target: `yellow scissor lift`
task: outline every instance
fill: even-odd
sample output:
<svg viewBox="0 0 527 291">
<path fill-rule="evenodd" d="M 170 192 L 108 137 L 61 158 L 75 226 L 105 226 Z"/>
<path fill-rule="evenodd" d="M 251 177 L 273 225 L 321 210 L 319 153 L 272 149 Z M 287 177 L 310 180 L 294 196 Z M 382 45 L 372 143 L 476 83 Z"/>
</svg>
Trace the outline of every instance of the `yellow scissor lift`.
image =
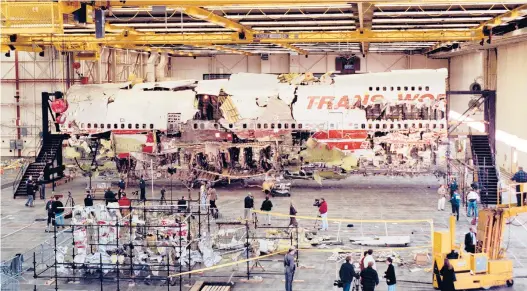
<svg viewBox="0 0 527 291">
<path fill-rule="evenodd" d="M 433 256 L 434 260 L 433 285 L 435 289 L 439 288 L 438 281 L 438 272 L 443 266 L 444 260 L 453 249 L 459 253 L 459 259 L 450 259 L 450 262 L 454 268 L 456 275 L 456 279 L 455 286 L 456 290 L 487 288 L 506 285 L 510 287 L 514 284 L 513 277 L 513 261 L 505 257 L 505 250 L 501 247 L 503 239 L 503 233 L 507 219 L 511 218 L 521 213 L 527 213 L 527 206 L 522 203 L 522 206 L 518 206 L 509 204 L 501 204 L 494 208 L 489 208 L 479 211 L 477 227 L 477 240 L 476 253 L 472 254 L 463 250 L 463 244 L 456 245 L 455 240 L 455 227 L 456 221 L 454 216 L 450 217 L 450 231 L 435 231 L 433 241 Z M 527 189 L 527 183 L 522 183 L 520 191 L 523 192 Z M 511 184 L 512 187 L 519 184 Z"/>
</svg>

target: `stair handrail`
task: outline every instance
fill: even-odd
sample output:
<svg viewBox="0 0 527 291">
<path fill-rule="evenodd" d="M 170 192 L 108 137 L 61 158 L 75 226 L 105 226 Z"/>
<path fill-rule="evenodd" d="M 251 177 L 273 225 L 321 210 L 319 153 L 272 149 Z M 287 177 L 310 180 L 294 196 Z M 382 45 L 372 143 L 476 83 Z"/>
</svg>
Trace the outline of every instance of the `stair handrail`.
<svg viewBox="0 0 527 291">
<path fill-rule="evenodd" d="M 467 113 L 469 113 L 473 108 L 478 107 L 484 102 L 485 99 L 482 94 L 477 100 L 477 101 L 472 104 L 463 112 L 458 120 L 458 122 L 452 126 L 447 130 L 447 134 L 449 135 L 450 134 L 460 125 L 465 122 L 465 121 L 468 117 Z"/>
<path fill-rule="evenodd" d="M 12 186 L 13 190 L 13 194 L 14 196 L 16 192 L 26 170 L 30 162 L 27 160 L 25 160 L 23 164 L 20 168 L 14 181 Z"/>
</svg>

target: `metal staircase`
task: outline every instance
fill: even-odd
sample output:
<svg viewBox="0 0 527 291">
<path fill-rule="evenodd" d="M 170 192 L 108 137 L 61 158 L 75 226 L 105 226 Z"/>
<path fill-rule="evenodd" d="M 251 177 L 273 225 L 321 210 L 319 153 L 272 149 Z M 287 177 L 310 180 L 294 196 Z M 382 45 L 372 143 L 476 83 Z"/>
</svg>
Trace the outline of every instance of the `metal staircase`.
<svg viewBox="0 0 527 291">
<path fill-rule="evenodd" d="M 477 174 L 477 182 L 480 189 L 481 202 L 486 205 L 494 205 L 499 204 L 501 197 L 498 197 L 498 185 L 499 177 L 496 168 L 494 156 L 490 146 L 488 135 L 470 135 L 470 140 L 475 170 Z"/>
<path fill-rule="evenodd" d="M 26 197 L 27 195 L 26 182 L 31 175 L 33 179 L 36 182 L 41 172 L 44 173 L 45 181 L 50 181 L 50 175 L 56 173 L 59 175 L 54 179 L 62 178 L 63 174 L 63 170 L 61 169 L 62 159 L 62 142 L 68 136 L 59 134 L 55 134 L 43 139 L 41 148 L 38 155 L 35 159 L 35 162 L 31 163 L 26 167 L 22 167 L 13 186 L 13 192 L 14 198 L 21 196 Z M 53 163 L 58 160 L 57 164 Z"/>
</svg>

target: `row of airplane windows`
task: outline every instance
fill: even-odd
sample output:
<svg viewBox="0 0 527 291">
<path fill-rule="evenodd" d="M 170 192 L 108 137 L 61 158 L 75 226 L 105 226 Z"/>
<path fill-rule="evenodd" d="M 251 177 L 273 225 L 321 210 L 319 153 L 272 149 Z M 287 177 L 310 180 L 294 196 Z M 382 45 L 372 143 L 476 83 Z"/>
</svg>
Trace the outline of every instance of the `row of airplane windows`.
<svg viewBox="0 0 527 291">
<path fill-rule="evenodd" d="M 444 129 L 444 124 L 432 124 L 414 123 L 410 124 L 406 123 L 402 124 L 401 123 L 395 124 L 394 123 L 388 124 L 375 124 L 371 123 L 367 124 L 363 123 L 359 125 L 361 129 L 384 129 L 400 129 L 417 128 L 438 129 L 436 128 Z M 135 126 L 130 123 L 126 125 L 125 123 L 119 124 L 108 124 L 98 124 L 94 123 L 92 128 L 92 123 L 86 123 L 88 124 L 81 123 L 80 128 L 83 129 L 121 129 L 154 129 L 154 124 L 149 124 L 149 127 L 147 128 L 147 124 L 135 124 Z M 245 123 L 241 125 L 243 129 L 247 129 L 252 126 L 252 129 L 303 129 L 303 123 L 266 123 L 250 124 L 249 125 Z M 194 123 L 193 128 L 196 129 L 205 129 L 205 123 Z M 329 125 L 331 130 L 336 127 L 334 123 Z M 354 128 L 358 129 L 359 124 L 353 124 Z M 317 127 L 316 123 L 308 126 L 309 127 Z M 218 129 L 218 124 L 214 123 L 214 128 Z M 235 126 L 229 123 L 229 128 L 231 129 Z M 325 124 L 319 124 L 318 127 L 325 127 Z M 67 128 L 72 128 L 71 123 Z"/>
<path fill-rule="evenodd" d="M 413 86 L 403 86 L 405 87 L 397 86 L 398 87 L 391 86 L 389 91 L 394 91 L 396 88 L 396 91 L 423 91 L 423 87 L 425 92 L 430 90 L 429 86 L 421 87 L 423 86 L 417 86 L 419 87 Z M 369 91 L 388 91 L 388 87 L 384 86 L 385 87 L 369 87 Z"/>
<path fill-rule="evenodd" d="M 111 124 L 106 124 L 106 128 L 104 123 L 100 123 L 102 124 L 93 123 L 95 124 L 87 123 L 88 124 L 81 123 L 80 126 L 81 129 L 93 129 L 91 128 L 98 129 L 98 128 L 103 129 L 147 129 L 147 124 L 142 124 L 142 126 L 139 124 L 135 124 L 135 127 L 132 123 L 127 124 L 127 125 L 123 123 L 119 124 L 113 124 L 113 128 Z M 149 124 L 148 130 L 149 129 L 154 129 L 154 124 Z M 69 123 L 68 128 L 70 128 L 73 126 Z"/>
</svg>

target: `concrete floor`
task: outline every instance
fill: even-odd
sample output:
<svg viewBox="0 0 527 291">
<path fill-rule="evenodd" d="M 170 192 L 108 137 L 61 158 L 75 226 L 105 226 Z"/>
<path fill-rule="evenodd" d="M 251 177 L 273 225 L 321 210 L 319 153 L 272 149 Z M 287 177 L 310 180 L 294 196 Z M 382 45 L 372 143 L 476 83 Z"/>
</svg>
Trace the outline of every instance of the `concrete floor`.
<svg viewBox="0 0 527 291">
<path fill-rule="evenodd" d="M 325 181 L 322 187 L 313 181 L 294 181 L 292 198 L 272 198 L 274 206 L 273 212 L 288 213 L 290 199 L 295 203 L 299 215 L 316 216 L 316 208 L 312 206 L 314 198 L 324 197 L 328 201 L 330 218 L 362 219 L 366 220 L 391 219 L 433 219 L 435 230 L 447 229 L 449 211 L 440 212 L 436 210 L 436 189 L 438 182 L 435 177 L 404 178 L 370 177 L 349 177 L 343 181 Z M 37 200 L 34 208 L 24 207 L 24 199 L 13 200 L 11 191 L 2 191 L 1 212 L 1 252 L 2 260 L 12 257 L 15 253 L 26 253 L 26 261 L 32 261 L 27 256 L 28 250 L 51 238 L 51 234 L 44 233 L 45 221 L 34 221 L 39 218 L 45 218 L 44 201 Z M 300 264 L 306 266 L 314 266 L 314 269 L 298 269 L 296 279 L 305 281 L 294 285 L 294 290 L 338 290 L 331 285 L 340 264 L 327 260 L 332 252 L 300 252 Z M 527 216 L 520 216 L 516 225 L 505 232 L 505 245 L 508 249 L 508 256 L 514 260 L 516 278 L 514 288 L 501 287 L 492 290 L 527 290 L 527 227 L 524 223 Z M 424 224 L 381 224 L 365 223 L 361 226 L 356 223 L 354 228 L 343 228 L 340 234 L 345 242 L 351 236 L 359 236 L 366 233 L 382 235 L 387 231 L 389 235 L 404 234 L 412 236 L 413 245 L 421 245 L 430 241 L 430 228 Z M 255 197 L 255 205 L 258 209 L 264 196 L 258 188 L 242 188 L 236 184 L 218 189 L 219 198 L 217 203 L 223 218 L 234 219 L 242 215 L 243 198 L 249 190 Z M 434 290 L 430 284 L 432 275 L 421 267 L 413 272 L 409 271 L 415 265 L 396 267 L 398 290 Z M 267 271 L 276 271 L 278 275 L 261 275 L 265 280 L 261 283 L 239 283 L 236 277 L 232 279 L 236 284 L 234 290 L 272 291 L 283 290 L 282 262 L 265 261 L 261 263 Z M 56 192 L 72 191 L 75 201 L 81 204 L 86 183 L 84 179 L 79 179 L 58 187 Z M 59 290 L 101 290 L 98 281 L 80 284 L 70 284 L 60 281 Z M 140 284 L 132 286 L 122 281 L 120 290 L 171 290 L 179 290 L 179 286 L 173 287 L 147 286 Z M 28 280 L 21 285 L 21 290 L 33 290 L 33 284 L 37 285 L 37 290 L 50 290 L 54 287 L 46 285 L 42 280 L 32 281 L 29 275 L 24 277 Z M 469 226 L 469 220 L 463 211 L 457 227 L 457 241 L 462 243 L 462 239 Z M 204 275 L 231 275 L 232 268 L 211 272 Z M 327 234 L 333 236 L 337 235 L 338 223 L 330 223 L 330 229 Z M 186 195 L 187 191 L 178 187 L 174 187 L 174 197 Z M 299 220 L 300 226 L 307 228 L 313 228 L 313 221 Z M 103 290 L 117 290 L 115 283 L 106 282 Z M 273 225 L 286 225 L 288 221 L 275 218 Z M 235 275 L 244 275 L 245 265 L 240 265 Z M 227 281 L 227 278 L 202 278 L 207 281 Z M 403 257 L 411 257 L 411 251 L 397 251 Z M 376 290 L 382 291 L 388 288 L 383 280 Z M 386 267 L 383 263 L 378 263 L 378 269 L 382 275 Z M 357 248 L 346 242 L 345 248 Z M 154 193 L 157 198 L 159 190 L 156 186 Z M 147 190 L 147 197 L 152 194 Z"/>
</svg>

